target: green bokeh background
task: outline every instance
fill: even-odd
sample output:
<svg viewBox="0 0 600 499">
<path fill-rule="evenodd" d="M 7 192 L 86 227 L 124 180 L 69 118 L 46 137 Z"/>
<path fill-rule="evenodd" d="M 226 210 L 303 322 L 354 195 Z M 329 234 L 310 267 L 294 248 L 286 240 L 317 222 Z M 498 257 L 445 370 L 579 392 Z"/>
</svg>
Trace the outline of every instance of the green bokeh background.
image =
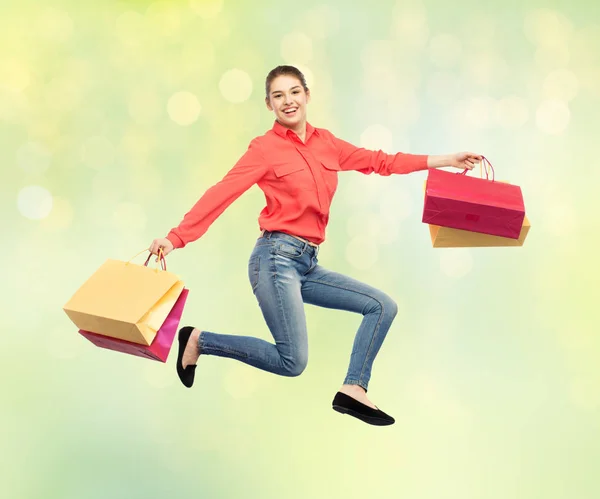
<svg viewBox="0 0 600 499">
<path fill-rule="evenodd" d="M 600 121 L 600 15 L 594 1 L 444 2 L 439 0 L 317 3 L 226 0 L 97 2 L 2 2 L 0 21 L 0 208 L 3 240 L 2 285 L 0 495 L 5 498 L 256 498 L 565 499 L 598 498 L 600 376 L 597 319 L 600 173 L 596 161 Z M 273 118 L 263 104 L 265 73 L 280 63 L 296 64 L 305 71 L 313 94 L 308 120 L 357 145 L 433 155 L 470 149 L 488 156 L 499 177 L 522 186 L 532 230 L 523 248 L 432 249 L 427 228 L 420 221 L 424 172 L 388 178 L 342 173 L 319 263 L 385 290 L 398 301 L 400 311 L 374 367 L 369 394 L 374 402 L 397 418 L 394 426 L 377 429 L 331 411 L 331 399 L 343 380 L 359 316 L 307 306 L 310 347 L 309 367 L 300 378 L 280 378 L 223 358 L 201 357 L 193 390 L 185 390 L 176 379 L 173 352 L 167 365 L 96 348 L 80 336 L 61 308 L 84 280 L 107 258 L 127 260 L 170 230 L 206 189 L 219 180 L 243 153 L 251 139 L 271 127 Z M 182 276 L 191 292 L 182 323 L 218 332 L 271 338 L 247 281 L 246 263 L 258 233 L 257 217 L 265 199 L 253 186 L 216 221 L 202 239 L 168 256 L 169 269 Z"/>
</svg>

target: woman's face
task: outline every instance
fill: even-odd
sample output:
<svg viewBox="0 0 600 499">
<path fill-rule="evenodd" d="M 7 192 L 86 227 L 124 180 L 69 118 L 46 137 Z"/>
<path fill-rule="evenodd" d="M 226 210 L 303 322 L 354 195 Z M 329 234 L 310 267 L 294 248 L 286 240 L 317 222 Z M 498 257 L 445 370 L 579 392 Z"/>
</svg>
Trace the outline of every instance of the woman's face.
<svg viewBox="0 0 600 499">
<path fill-rule="evenodd" d="M 269 97 L 266 101 L 268 109 L 274 112 L 277 120 L 283 125 L 292 129 L 306 121 L 306 106 L 310 99 L 310 92 L 305 91 L 299 79 L 291 75 L 280 75 L 271 81 Z"/>
</svg>

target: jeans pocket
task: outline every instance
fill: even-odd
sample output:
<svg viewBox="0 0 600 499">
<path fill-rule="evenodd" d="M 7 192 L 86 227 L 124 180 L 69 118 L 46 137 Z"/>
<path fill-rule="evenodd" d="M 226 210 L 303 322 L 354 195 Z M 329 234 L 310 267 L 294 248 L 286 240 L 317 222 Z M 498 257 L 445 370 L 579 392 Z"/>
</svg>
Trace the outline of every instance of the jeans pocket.
<svg viewBox="0 0 600 499">
<path fill-rule="evenodd" d="M 287 243 L 283 242 L 277 242 L 274 246 L 274 253 L 290 258 L 300 258 L 303 254 L 303 249 Z"/>
<path fill-rule="evenodd" d="M 251 286 L 254 293 L 258 285 L 260 272 L 260 256 L 254 254 L 249 261 L 248 266 L 248 275 Z"/>
</svg>

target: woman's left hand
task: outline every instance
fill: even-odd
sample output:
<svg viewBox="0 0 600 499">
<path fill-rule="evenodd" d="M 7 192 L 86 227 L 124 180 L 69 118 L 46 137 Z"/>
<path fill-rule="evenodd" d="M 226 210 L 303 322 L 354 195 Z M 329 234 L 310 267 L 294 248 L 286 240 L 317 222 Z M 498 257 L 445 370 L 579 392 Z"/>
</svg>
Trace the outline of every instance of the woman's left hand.
<svg viewBox="0 0 600 499">
<path fill-rule="evenodd" d="M 450 166 L 457 168 L 462 169 L 472 170 L 476 164 L 483 160 L 483 156 L 482 155 L 470 152 L 460 152 L 451 156 Z"/>
</svg>

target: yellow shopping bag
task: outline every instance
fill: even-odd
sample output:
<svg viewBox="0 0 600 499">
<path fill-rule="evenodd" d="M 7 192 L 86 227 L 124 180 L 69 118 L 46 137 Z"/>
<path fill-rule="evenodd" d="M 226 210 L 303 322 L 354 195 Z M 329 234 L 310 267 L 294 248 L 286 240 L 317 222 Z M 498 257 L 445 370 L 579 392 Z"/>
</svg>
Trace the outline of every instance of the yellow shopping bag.
<svg viewBox="0 0 600 499">
<path fill-rule="evenodd" d="M 109 259 L 83 284 L 66 304 L 63 309 L 74 324 L 81 330 L 145 345 L 150 345 L 184 288 L 184 283 L 179 276 L 167 271 L 164 258 L 161 253 L 162 269 L 157 268 L 153 269 L 146 266 L 152 255 L 149 256 L 144 265 Z"/>
<path fill-rule="evenodd" d="M 530 228 L 530 222 L 525 215 L 519 238 L 516 239 L 498 236 L 445 227 L 429 224 L 430 235 L 433 247 L 438 248 L 443 247 L 447 248 L 452 247 L 493 247 L 516 246 L 523 246 L 525 240 Z"/>
</svg>

